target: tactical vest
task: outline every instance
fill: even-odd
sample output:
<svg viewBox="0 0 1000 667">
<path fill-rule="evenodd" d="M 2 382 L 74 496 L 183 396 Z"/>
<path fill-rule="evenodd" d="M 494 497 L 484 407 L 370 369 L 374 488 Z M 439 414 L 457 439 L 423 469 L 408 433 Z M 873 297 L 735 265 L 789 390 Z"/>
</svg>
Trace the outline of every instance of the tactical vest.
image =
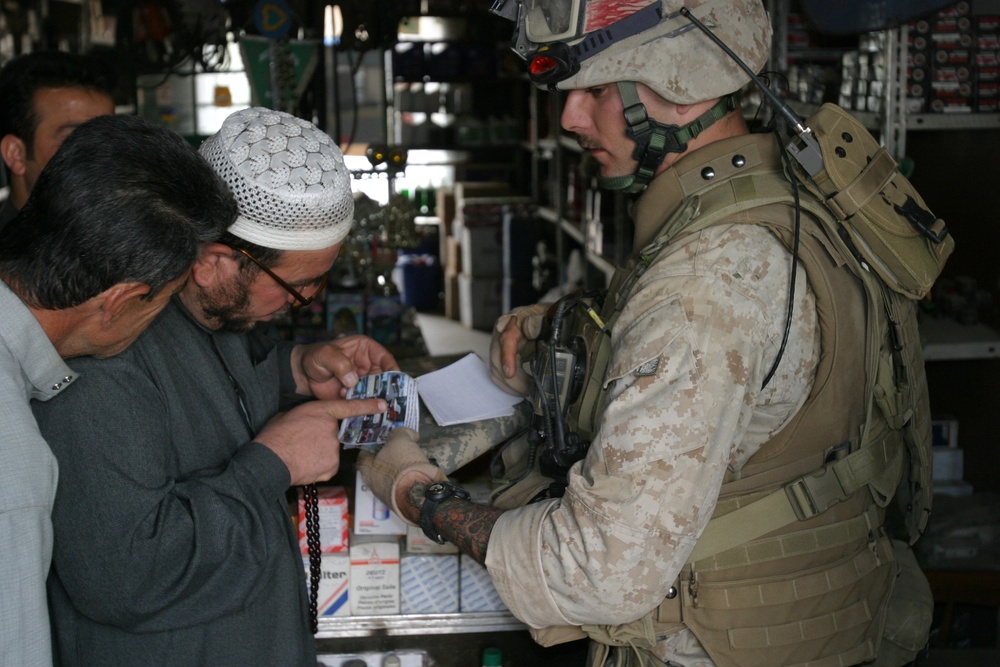
<svg viewBox="0 0 1000 667">
<path fill-rule="evenodd" d="M 582 631 L 603 645 L 643 654 L 661 637 L 684 626 L 692 630 L 718 667 L 767 667 L 782 666 L 845 667 L 876 658 L 895 572 L 893 550 L 884 528 L 886 512 L 906 469 L 913 488 L 901 486 L 906 526 L 913 542 L 926 519 L 926 507 L 913 507 L 930 464 L 930 422 L 928 396 L 913 301 L 889 289 L 855 260 L 834 229 L 835 221 L 822 203 L 802 191 L 799 256 L 815 295 L 821 339 L 821 356 L 809 398 L 788 424 L 737 472 L 727 475 L 713 517 L 663 604 L 649 615 L 626 626 L 583 626 Z M 671 241 L 717 224 L 756 224 L 768 227 L 790 250 L 794 243 L 796 207 L 791 183 L 777 170 L 759 170 L 719 182 L 688 197 L 631 265 L 614 276 L 601 314 L 610 328 L 642 272 Z M 599 380 L 587 384 L 576 419 L 585 430 L 593 431 L 606 394 L 602 368 L 590 368 Z M 541 644 L 569 640 L 564 632 L 534 632 Z M 611 351 L 606 336 L 589 357 L 606 363 Z M 602 652 L 591 664 L 604 664 Z"/>
</svg>

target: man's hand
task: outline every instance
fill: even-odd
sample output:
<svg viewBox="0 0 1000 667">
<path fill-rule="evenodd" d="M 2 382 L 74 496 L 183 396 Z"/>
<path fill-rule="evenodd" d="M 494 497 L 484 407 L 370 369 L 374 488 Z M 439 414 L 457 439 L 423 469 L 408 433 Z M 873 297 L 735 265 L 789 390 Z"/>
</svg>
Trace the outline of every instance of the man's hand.
<svg viewBox="0 0 1000 667">
<path fill-rule="evenodd" d="M 272 450 L 288 467 L 291 479 L 290 487 L 328 480 L 338 472 L 340 459 L 339 420 L 356 416 L 384 412 L 387 406 L 384 400 L 374 398 L 350 400 L 319 400 L 306 403 L 271 418 L 254 440 Z"/>
<path fill-rule="evenodd" d="M 395 511 L 397 515 L 414 525 L 419 524 L 419 505 L 413 505 L 407 498 L 410 487 L 417 483 L 426 484 L 446 480 L 447 476 L 438 468 L 430 463 L 418 443 L 418 434 L 409 428 L 397 427 L 391 433 L 377 455 L 368 450 L 361 450 L 357 460 L 357 466 L 365 483 L 376 497 Z"/>
<path fill-rule="evenodd" d="M 384 346 L 366 336 L 356 335 L 320 343 L 297 345 L 292 352 L 291 363 L 297 394 L 310 395 L 320 399 L 334 399 L 344 397 L 347 389 L 355 385 L 360 377 L 400 368 L 392 355 Z"/>
<path fill-rule="evenodd" d="M 535 342 L 541 333 L 546 313 L 551 305 L 542 303 L 515 309 L 497 320 L 490 345 L 490 368 L 491 376 L 495 384 L 509 393 L 520 396 L 527 396 L 530 392 L 532 384 L 530 378 L 522 367 L 523 359 L 534 352 Z"/>
</svg>

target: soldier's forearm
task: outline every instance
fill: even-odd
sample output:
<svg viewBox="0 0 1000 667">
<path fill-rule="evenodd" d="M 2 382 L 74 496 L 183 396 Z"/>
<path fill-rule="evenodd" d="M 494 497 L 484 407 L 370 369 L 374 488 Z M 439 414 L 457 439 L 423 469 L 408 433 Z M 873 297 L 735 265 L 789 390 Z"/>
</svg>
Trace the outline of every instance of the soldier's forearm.
<svg viewBox="0 0 1000 667">
<path fill-rule="evenodd" d="M 495 523 L 504 510 L 487 506 L 456 498 L 450 498 L 438 504 L 433 517 L 433 525 L 438 534 L 454 544 L 465 554 L 469 555 L 484 566 L 488 543 Z M 418 509 L 424 501 L 423 497 L 426 486 L 422 484 L 414 484 L 410 489 L 407 497 L 409 504 Z"/>
</svg>

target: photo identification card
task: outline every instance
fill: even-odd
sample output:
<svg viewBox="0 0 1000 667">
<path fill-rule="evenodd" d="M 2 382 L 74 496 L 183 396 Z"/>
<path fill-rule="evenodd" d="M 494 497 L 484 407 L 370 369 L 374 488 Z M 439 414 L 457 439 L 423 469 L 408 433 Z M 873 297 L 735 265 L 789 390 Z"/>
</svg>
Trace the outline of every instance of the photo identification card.
<svg viewBox="0 0 1000 667">
<path fill-rule="evenodd" d="M 344 448 L 355 448 L 383 444 L 394 427 L 404 426 L 417 431 L 419 426 L 419 401 L 416 383 L 413 378 L 399 371 L 388 371 L 380 374 L 371 375 L 360 378 L 357 384 L 348 391 L 346 398 L 383 398 L 387 404 L 387 410 L 383 413 L 359 416 L 346 419 L 341 422 L 339 438 Z"/>
</svg>

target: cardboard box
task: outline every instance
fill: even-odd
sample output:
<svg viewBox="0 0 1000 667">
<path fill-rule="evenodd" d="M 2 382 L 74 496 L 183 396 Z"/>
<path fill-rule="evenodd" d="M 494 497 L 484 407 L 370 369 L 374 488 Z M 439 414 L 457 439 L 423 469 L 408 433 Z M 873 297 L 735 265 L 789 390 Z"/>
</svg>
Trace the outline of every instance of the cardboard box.
<svg viewBox="0 0 1000 667">
<path fill-rule="evenodd" d="M 356 472 L 354 518 L 354 534 L 359 535 L 405 535 L 407 531 L 407 524 L 387 506 L 373 495 L 363 480 L 360 471 Z"/>
<path fill-rule="evenodd" d="M 401 610 L 403 614 L 440 613 L 457 613 L 459 609 L 459 555 L 403 553 L 400 563 L 400 584 Z"/>
<path fill-rule="evenodd" d="M 459 559 L 460 565 L 460 612 L 484 612 L 505 611 L 506 607 L 497 593 L 487 570 L 472 558 L 462 554 Z"/>
<path fill-rule="evenodd" d="M 453 188 L 456 211 L 456 216 L 460 212 L 466 200 L 472 198 L 497 197 L 507 195 L 512 192 L 510 184 L 502 181 L 460 181 L 455 183 Z"/>
<path fill-rule="evenodd" d="M 460 319 L 463 325 L 469 328 L 491 331 L 497 319 L 502 313 L 502 278 L 476 278 L 461 273 L 458 277 L 459 291 L 459 303 Z"/>
<path fill-rule="evenodd" d="M 349 541 L 348 499 L 346 489 L 339 486 L 319 486 L 318 491 L 318 507 L 321 553 L 341 553 L 348 551 Z M 298 531 L 301 554 L 308 554 L 307 527 L 303 490 L 300 488 L 298 504 Z"/>
<path fill-rule="evenodd" d="M 460 320 L 460 305 L 459 282 L 459 274 L 446 271 L 444 278 L 444 313 L 445 317 L 455 320 Z"/>
<path fill-rule="evenodd" d="M 350 581 L 349 596 L 351 615 L 357 616 L 391 614 L 400 614 L 400 555 L 398 539 L 389 537 L 362 535 L 355 538 L 350 547 Z"/>
<path fill-rule="evenodd" d="M 350 559 L 346 553 L 328 554 L 322 556 L 321 575 L 318 591 L 317 604 L 317 618 L 326 618 L 346 616 L 350 616 L 349 597 L 349 581 Z M 308 558 L 303 558 L 306 579 L 307 589 L 311 588 L 311 580 L 310 563 Z"/>
<path fill-rule="evenodd" d="M 471 227 L 463 224 L 460 245 L 462 273 L 477 278 L 500 278 L 503 274 L 503 229 L 501 224 Z"/>
<path fill-rule="evenodd" d="M 448 237 L 444 243 L 444 265 L 446 272 L 450 272 L 457 274 L 461 272 L 462 268 L 462 256 L 461 243 L 459 239 L 455 237 Z"/>
<path fill-rule="evenodd" d="M 443 544 L 439 544 L 426 536 L 420 527 L 407 525 L 405 551 L 414 554 L 457 554 L 458 550 L 457 546 L 449 542 Z"/>
<path fill-rule="evenodd" d="M 933 447 L 933 460 L 932 479 L 936 482 L 948 482 L 961 481 L 964 476 L 964 453 L 961 448 L 943 447 Z"/>
</svg>

